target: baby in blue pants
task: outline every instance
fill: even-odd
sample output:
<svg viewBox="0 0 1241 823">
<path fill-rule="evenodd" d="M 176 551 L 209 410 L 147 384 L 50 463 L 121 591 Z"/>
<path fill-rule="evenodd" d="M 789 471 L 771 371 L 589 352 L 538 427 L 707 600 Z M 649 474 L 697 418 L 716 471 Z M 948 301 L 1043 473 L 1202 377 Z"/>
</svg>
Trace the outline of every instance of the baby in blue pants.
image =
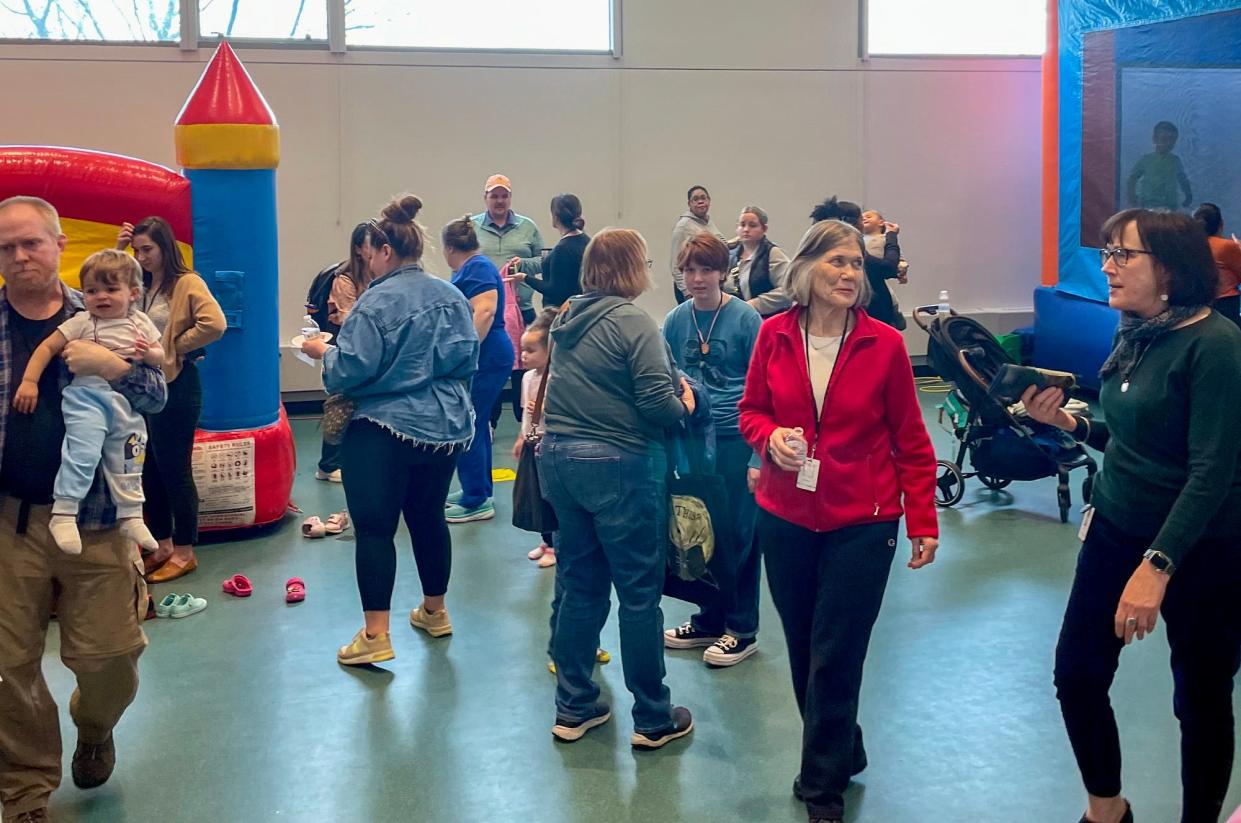
<svg viewBox="0 0 1241 823">
<path fill-rule="evenodd" d="M 62 392 L 62 409 L 66 432 L 62 447 L 62 462 L 55 480 L 49 531 L 60 549 L 69 554 L 81 554 L 82 545 L 77 526 L 79 506 L 90 490 L 97 467 L 102 463 L 104 476 L 116 506 L 119 530 L 144 548 L 154 550 L 159 546 L 141 518 L 144 499 L 141 482 L 147 435 L 143 418 L 132 410 L 127 400 L 100 376 L 76 376 Z M 22 413 L 33 413 L 38 399 L 38 383 L 46 368 L 70 341 L 82 339 L 100 344 L 119 356 L 158 367 L 164 359 L 158 330 L 148 316 L 134 307 L 142 292 L 142 270 L 135 260 L 123 252 L 111 249 L 92 254 L 83 264 L 80 277 L 86 312 L 79 312 L 58 327 L 32 354 L 14 399 L 14 407 Z"/>
</svg>

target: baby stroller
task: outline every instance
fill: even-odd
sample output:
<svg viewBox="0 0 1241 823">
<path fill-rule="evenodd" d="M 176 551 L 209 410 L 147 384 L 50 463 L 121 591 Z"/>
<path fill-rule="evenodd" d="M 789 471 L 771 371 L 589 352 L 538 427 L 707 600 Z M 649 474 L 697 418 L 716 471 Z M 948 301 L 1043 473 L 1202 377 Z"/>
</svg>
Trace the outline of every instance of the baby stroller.
<svg viewBox="0 0 1241 823">
<path fill-rule="evenodd" d="M 1082 498 L 1089 503 L 1097 463 L 1080 444 L 1064 431 L 1015 414 L 987 391 L 1001 364 L 1014 362 L 990 331 L 972 319 L 950 312 L 947 316 L 939 315 L 937 306 L 923 306 L 912 311 L 915 322 L 929 335 L 928 360 L 933 370 L 952 385 L 952 393 L 940 412 L 948 411 L 952 431 L 959 443 L 955 461 L 938 460 L 936 505 L 949 508 L 963 499 L 965 479 L 976 477 L 989 489 L 1001 490 L 1014 481 L 1026 481 L 1057 476 L 1060 520 L 1066 523 L 1072 502 L 1068 476 L 1072 470 L 1085 467 L 1087 474 L 1082 486 Z M 967 452 L 973 471 L 963 471 Z"/>
</svg>

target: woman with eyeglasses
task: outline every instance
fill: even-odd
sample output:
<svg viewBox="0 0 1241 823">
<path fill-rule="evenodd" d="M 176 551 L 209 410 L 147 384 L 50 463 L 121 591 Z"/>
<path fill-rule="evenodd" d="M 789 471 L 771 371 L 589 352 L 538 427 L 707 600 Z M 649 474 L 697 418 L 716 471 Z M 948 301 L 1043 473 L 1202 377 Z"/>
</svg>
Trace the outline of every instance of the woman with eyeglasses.
<svg viewBox="0 0 1241 823">
<path fill-rule="evenodd" d="M 738 244 L 730 253 L 728 278 L 725 285 L 729 292 L 738 295 L 756 309 L 762 317 L 768 317 L 786 309 L 792 304 L 784 290 L 790 260 L 785 252 L 767 237 L 769 215 L 758 206 L 746 206 L 739 215 L 737 227 Z"/>
<path fill-rule="evenodd" d="M 936 462 L 916 393 L 911 364 L 900 332 L 871 318 L 865 309 L 868 285 L 864 270 L 865 249 L 860 231 L 833 218 L 814 224 L 804 235 L 791 262 L 787 288 L 795 308 L 765 322 L 759 333 L 740 405 L 740 430 L 751 447 L 763 456 L 756 492 L 758 507 L 757 537 L 766 565 L 769 588 L 784 629 L 796 701 L 803 721 L 801 765 L 792 793 L 806 804 L 810 823 L 841 823 L 844 817 L 844 793 L 850 778 L 868 765 L 857 717 L 864 661 L 896 551 L 899 521 L 904 514 L 911 550 L 911 570 L 932 564 L 939 544 L 934 497 Z"/>
<path fill-rule="evenodd" d="M 656 749 L 693 731 L 691 712 L 672 704 L 665 680 L 661 601 L 664 579 L 667 518 L 665 428 L 693 413 L 695 398 L 686 381 L 677 379 L 655 321 L 632 301 L 650 286 L 646 244 L 640 234 L 628 229 L 603 229 L 588 243 L 582 263 L 582 294 L 572 297 L 552 325 L 545 408 L 545 434 L 537 451 L 541 487 L 558 520 L 557 569 L 564 590 L 551 647 L 557 674 L 555 738 L 574 742 L 612 717 L 593 678 L 600 633 L 610 611 L 612 586 L 616 591 L 625 684 L 634 697 L 632 747 Z"/>
<path fill-rule="evenodd" d="M 342 444 L 344 490 L 356 533 L 356 569 L 365 625 L 336 655 L 340 665 L 364 665 L 394 659 L 390 634 L 390 608 L 396 573 L 395 532 L 402 516 L 408 529 L 422 587 L 422 604 L 410 611 L 410 625 L 435 637 L 451 634 L 452 627 L 444 601 L 451 569 L 451 540 L 442 512 L 458 458 L 475 436 L 469 385 L 478 367 L 479 345 L 469 302 L 456 287 L 425 272 L 420 263 L 426 245 L 424 229 L 414 221 L 423 203 L 414 195 L 405 195 L 385 207 L 380 218 L 369 222 L 361 254 L 375 278 L 353 307 L 332 346 L 318 339 L 305 341 L 301 351 L 324 362 L 323 379 L 328 393 L 347 395 L 356 404 Z"/>
<path fill-rule="evenodd" d="M 760 569 L 759 556 L 753 545 L 756 505 L 748 481 L 753 451 L 741 435 L 738 424 L 738 407 L 753 349 L 762 321 L 757 311 L 745 301 L 722 291 L 730 255 L 725 243 L 705 231 L 687 240 L 677 260 L 689 300 L 673 309 L 666 317 L 662 329 L 678 367 L 705 388 L 710 401 L 716 440 L 716 472 L 724 479 L 731 521 L 731 556 L 720 556 L 712 562 L 720 592 L 715 602 L 706 604 L 682 626 L 665 630 L 664 645 L 671 649 L 705 649 L 702 660 L 710 666 L 723 667 L 738 664 L 757 651 Z"/>
<path fill-rule="evenodd" d="M 1122 793 L 1120 740 L 1108 695 L 1123 647 L 1154 632 L 1160 613 L 1166 621 L 1174 685 L 1174 710 L 1181 726 L 1182 822 L 1217 821 L 1227 792 L 1234 754 L 1233 680 L 1241 657 L 1241 628 L 1236 604 L 1241 585 L 1241 481 L 1236 416 L 1241 404 L 1241 331 L 1210 308 L 1217 294 L 1217 272 L 1203 228 L 1187 215 L 1134 209 L 1114 214 L 1102 227 L 1103 269 L 1109 288 L 1109 305 L 1122 313 L 1114 347 L 1102 368 L 1100 398 L 1104 421 L 1066 413 L 1060 389 L 1027 390 L 1023 400 L 1031 418 L 1057 426 L 1105 454 L 1081 528 L 1084 537 L 1056 651 L 1055 682 L 1064 720 L 1089 798 L 1084 822 L 1107 823 L 1136 819 Z"/>
<path fill-rule="evenodd" d="M 1237 289 L 1241 281 L 1241 245 L 1234 236 L 1230 239 L 1224 238 L 1224 222 L 1219 207 L 1213 203 L 1202 203 L 1194 213 L 1194 217 L 1205 230 L 1212 255 L 1217 269 L 1219 280 L 1218 291 L 1213 306 L 1219 313 L 1241 326 L 1241 292 Z"/>
</svg>

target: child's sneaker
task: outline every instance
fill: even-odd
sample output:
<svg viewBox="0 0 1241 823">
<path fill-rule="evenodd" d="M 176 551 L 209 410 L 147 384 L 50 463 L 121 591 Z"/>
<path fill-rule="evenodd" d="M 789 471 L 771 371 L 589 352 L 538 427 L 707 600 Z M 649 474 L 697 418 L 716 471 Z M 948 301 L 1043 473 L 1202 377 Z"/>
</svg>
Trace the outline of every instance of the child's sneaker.
<svg viewBox="0 0 1241 823">
<path fill-rule="evenodd" d="M 424 631 L 433 637 L 439 637 L 452 634 L 453 630 L 447 610 L 443 609 L 432 613 L 419 606 L 410 611 L 410 625 Z"/>
<path fill-rule="evenodd" d="M 591 729 L 604 724 L 610 719 L 610 709 L 606 704 L 600 703 L 594 707 L 594 713 L 588 718 L 576 721 L 557 716 L 556 722 L 552 729 L 552 734 L 559 740 L 566 742 L 572 742 L 578 740 Z"/>
<path fill-rule="evenodd" d="M 75 515 L 52 515 L 49 524 L 49 530 L 55 543 L 64 553 L 72 555 L 80 555 L 83 549 Z"/>
<path fill-rule="evenodd" d="M 739 663 L 756 652 L 757 648 L 756 638 L 738 638 L 726 633 L 705 651 L 703 657 L 705 663 L 717 667 L 727 667 Z"/>
<path fill-rule="evenodd" d="M 677 706 L 673 708 L 671 722 L 669 726 L 661 730 L 653 732 L 635 732 L 631 738 L 631 745 L 636 748 L 647 749 L 657 749 L 676 739 L 683 737 L 691 733 L 693 729 L 692 715 L 686 707 Z"/>
<path fill-rule="evenodd" d="M 720 639 L 719 635 L 712 634 L 695 628 L 691 622 L 687 622 L 676 628 L 665 630 L 664 635 L 664 644 L 666 648 L 679 649 L 687 649 L 712 646 Z"/>
<path fill-rule="evenodd" d="M 557 557 L 554 549 L 548 548 L 537 562 L 537 566 L 541 568 L 547 568 L 555 566 L 557 563 Z"/>
<path fill-rule="evenodd" d="M 151 551 L 158 549 L 159 545 L 140 516 L 121 520 L 119 524 L 119 529 L 122 535 L 136 543 L 142 548 Z"/>
<path fill-rule="evenodd" d="M 339 664 L 346 665 L 366 665 L 391 660 L 395 657 L 389 634 L 385 633 L 374 637 L 368 637 L 364 628 L 357 633 L 349 644 L 338 649 L 337 658 Z"/>
<path fill-rule="evenodd" d="M 598 648 L 596 654 L 596 662 L 601 665 L 610 663 L 611 659 L 610 653 L 602 648 Z M 548 672 L 554 675 L 558 672 L 554 660 L 549 659 L 547 663 Z"/>
<path fill-rule="evenodd" d="M 527 553 L 528 559 L 535 561 L 541 559 L 546 552 L 551 548 L 544 542 L 534 549 Z"/>
</svg>

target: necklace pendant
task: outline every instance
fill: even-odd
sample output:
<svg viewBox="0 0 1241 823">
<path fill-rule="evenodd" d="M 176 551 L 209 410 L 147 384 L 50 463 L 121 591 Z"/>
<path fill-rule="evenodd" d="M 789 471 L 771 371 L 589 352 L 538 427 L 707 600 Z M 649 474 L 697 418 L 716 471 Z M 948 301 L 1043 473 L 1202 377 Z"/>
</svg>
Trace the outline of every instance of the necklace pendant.
<svg viewBox="0 0 1241 823">
<path fill-rule="evenodd" d="M 1121 392 L 1126 394 L 1129 389 L 1130 385 L 1129 380 L 1124 380 L 1121 385 Z"/>
<path fill-rule="evenodd" d="M 700 350 L 701 354 L 705 356 L 710 354 L 710 343 L 707 341 L 702 341 L 700 344 Z"/>
</svg>

